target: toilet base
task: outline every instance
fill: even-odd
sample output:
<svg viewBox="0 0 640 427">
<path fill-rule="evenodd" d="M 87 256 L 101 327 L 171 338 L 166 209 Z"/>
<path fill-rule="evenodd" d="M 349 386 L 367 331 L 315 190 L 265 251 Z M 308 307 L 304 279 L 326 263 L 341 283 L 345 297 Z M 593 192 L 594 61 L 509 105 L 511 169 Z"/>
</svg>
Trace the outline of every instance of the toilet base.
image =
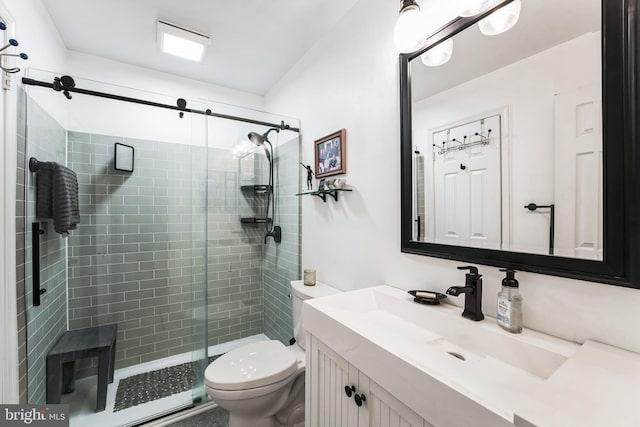
<svg viewBox="0 0 640 427">
<path fill-rule="evenodd" d="M 260 418 L 261 419 L 253 418 L 249 419 L 237 415 L 233 413 L 229 413 L 229 427 L 280 427 L 281 425 L 276 421 L 274 417 Z"/>
<path fill-rule="evenodd" d="M 288 409 L 285 414 L 280 413 L 276 415 L 276 425 L 279 427 L 305 427 L 305 423 L 304 400 L 303 402 L 293 406 L 293 407 Z"/>
<path fill-rule="evenodd" d="M 255 418 L 245 418 L 232 413 L 229 414 L 229 427 L 304 427 L 304 405 L 297 405 L 288 415 L 287 420 L 279 420 L 277 416 L 257 419 Z"/>
</svg>

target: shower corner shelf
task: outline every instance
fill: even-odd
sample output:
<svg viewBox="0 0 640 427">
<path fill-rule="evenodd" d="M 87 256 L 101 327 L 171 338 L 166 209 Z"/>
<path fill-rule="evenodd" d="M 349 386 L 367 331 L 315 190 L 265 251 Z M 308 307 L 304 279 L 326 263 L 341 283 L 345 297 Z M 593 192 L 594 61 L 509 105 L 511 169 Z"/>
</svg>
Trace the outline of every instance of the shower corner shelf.
<svg viewBox="0 0 640 427">
<path fill-rule="evenodd" d="M 243 217 L 239 219 L 242 224 L 259 224 L 270 223 L 272 222 L 272 218 L 268 218 L 248 217 Z"/>
<path fill-rule="evenodd" d="M 241 191 L 244 192 L 265 193 L 269 192 L 271 188 L 269 185 L 245 185 L 241 186 Z"/>
<path fill-rule="evenodd" d="M 339 192 L 351 192 L 353 189 L 346 189 L 342 188 L 344 189 L 339 189 L 319 190 L 308 192 L 297 193 L 296 196 L 309 195 L 316 196 L 320 198 L 326 203 L 327 196 L 333 197 L 333 198 L 337 203 L 338 197 Z"/>
</svg>

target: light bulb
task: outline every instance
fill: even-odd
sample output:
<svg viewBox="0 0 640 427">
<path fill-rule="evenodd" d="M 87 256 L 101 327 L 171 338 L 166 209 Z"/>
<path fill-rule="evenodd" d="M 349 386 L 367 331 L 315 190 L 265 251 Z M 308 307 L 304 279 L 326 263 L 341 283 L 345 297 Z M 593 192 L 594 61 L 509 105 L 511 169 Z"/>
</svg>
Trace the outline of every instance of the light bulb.
<svg viewBox="0 0 640 427">
<path fill-rule="evenodd" d="M 483 34 L 488 36 L 500 34 L 507 31 L 513 27 L 518 21 L 521 9 L 521 0 L 514 0 L 514 1 L 494 12 L 490 15 L 483 19 L 478 23 L 480 30 Z"/>
<path fill-rule="evenodd" d="M 457 12 L 459 16 L 463 17 L 467 17 L 474 16 L 488 9 L 495 0 L 457 0 Z"/>
<path fill-rule="evenodd" d="M 394 38 L 396 49 L 401 53 L 408 53 L 413 52 L 423 47 L 426 41 L 424 34 L 424 23 L 417 3 L 404 8 L 401 12 L 396 23 L 394 31 Z"/>
<path fill-rule="evenodd" d="M 421 59 L 424 65 L 431 67 L 434 67 L 442 65 L 449 61 L 452 55 L 453 49 L 453 39 L 449 38 L 421 55 Z"/>
</svg>

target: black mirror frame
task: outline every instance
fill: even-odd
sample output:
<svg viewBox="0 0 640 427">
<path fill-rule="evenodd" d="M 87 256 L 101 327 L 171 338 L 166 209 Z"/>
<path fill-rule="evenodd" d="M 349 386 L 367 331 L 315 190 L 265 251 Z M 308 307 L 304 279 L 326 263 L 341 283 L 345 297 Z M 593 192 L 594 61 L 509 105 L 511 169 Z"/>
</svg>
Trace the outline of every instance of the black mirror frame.
<svg viewBox="0 0 640 427">
<path fill-rule="evenodd" d="M 603 238 L 604 260 L 599 261 L 419 242 L 412 240 L 412 133 L 410 61 L 448 38 L 452 37 L 513 0 L 507 0 L 488 11 L 475 17 L 455 19 L 434 33 L 428 40 L 428 45 L 421 50 L 410 54 L 401 54 L 399 58 L 400 78 L 401 146 L 401 252 L 481 264 L 634 288 L 640 288 L 640 148 L 638 131 L 640 123 L 640 90 L 638 78 L 640 55 L 640 28 L 640 0 L 602 0 L 603 154 L 603 195 Z"/>
</svg>

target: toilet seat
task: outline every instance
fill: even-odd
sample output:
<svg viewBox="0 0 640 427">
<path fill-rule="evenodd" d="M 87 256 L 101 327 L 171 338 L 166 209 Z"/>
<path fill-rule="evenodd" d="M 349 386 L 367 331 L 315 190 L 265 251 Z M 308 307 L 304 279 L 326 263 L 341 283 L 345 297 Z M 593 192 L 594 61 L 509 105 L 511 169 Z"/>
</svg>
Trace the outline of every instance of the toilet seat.
<svg viewBox="0 0 640 427">
<path fill-rule="evenodd" d="M 209 365 L 205 371 L 205 384 L 208 388 L 221 391 L 240 391 L 259 388 L 289 380 L 298 369 L 298 364 L 295 354 L 286 347 L 279 341 L 272 340 L 249 344 L 224 354 Z"/>
</svg>

